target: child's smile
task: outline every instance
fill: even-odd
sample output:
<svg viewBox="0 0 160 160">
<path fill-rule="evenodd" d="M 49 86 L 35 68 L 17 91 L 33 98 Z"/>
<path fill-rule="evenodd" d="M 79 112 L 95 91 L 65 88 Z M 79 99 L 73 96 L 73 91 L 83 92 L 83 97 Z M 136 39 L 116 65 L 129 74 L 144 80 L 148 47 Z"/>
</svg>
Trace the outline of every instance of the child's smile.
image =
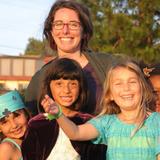
<svg viewBox="0 0 160 160">
<path fill-rule="evenodd" d="M 51 91 L 54 99 L 56 103 L 60 105 L 62 107 L 68 107 L 70 106 L 76 101 L 79 94 L 79 84 L 77 80 L 66 80 L 61 78 L 61 79 L 56 80 L 52 80 L 50 84 Z"/>
<path fill-rule="evenodd" d="M 141 100 L 141 95 L 140 97 L 141 89 L 139 82 L 138 76 L 133 72 L 126 68 L 122 67 L 118 67 L 113 70 L 111 78 L 111 84 L 110 88 L 111 94 L 111 98 L 119 105 L 121 109 L 133 110 L 137 107 Z"/>
</svg>

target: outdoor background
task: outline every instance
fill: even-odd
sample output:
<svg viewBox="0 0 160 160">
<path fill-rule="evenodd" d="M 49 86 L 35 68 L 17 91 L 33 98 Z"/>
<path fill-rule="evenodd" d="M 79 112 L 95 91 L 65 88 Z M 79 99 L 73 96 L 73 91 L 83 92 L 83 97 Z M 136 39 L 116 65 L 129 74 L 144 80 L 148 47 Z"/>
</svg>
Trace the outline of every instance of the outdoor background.
<svg viewBox="0 0 160 160">
<path fill-rule="evenodd" d="M 55 0 L 12 0 L 14 1 L 8 0 L 0 0 L 0 54 L 11 55 L 15 55 L 24 54 L 26 46 L 30 37 L 33 37 L 37 39 L 42 39 L 43 23 L 48 13 L 50 8 L 54 1 Z"/>
<path fill-rule="evenodd" d="M 148 63 L 156 62 L 160 62 L 160 0 L 101 0 L 77 0 L 88 6 L 91 12 L 92 19 L 94 26 L 94 34 L 93 38 L 90 43 L 90 48 L 97 52 L 112 53 L 110 54 L 121 53 L 126 54 L 130 56 L 135 57 Z M 8 54 L 17 55 L 21 54 L 30 55 L 52 55 L 53 53 L 49 48 L 44 39 L 42 41 L 43 22 L 48 13 L 50 8 L 54 1 L 55 0 L 16 0 L 12 1 L 6 0 L 1 0 L 0 5 L 0 54 Z"/>
</svg>

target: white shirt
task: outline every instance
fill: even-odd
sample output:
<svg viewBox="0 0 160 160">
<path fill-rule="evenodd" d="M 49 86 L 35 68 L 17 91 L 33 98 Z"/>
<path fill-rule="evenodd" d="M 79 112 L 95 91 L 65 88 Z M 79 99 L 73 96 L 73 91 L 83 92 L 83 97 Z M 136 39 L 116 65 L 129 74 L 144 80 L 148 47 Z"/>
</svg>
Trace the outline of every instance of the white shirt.
<svg viewBox="0 0 160 160">
<path fill-rule="evenodd" d="M 69 139 L 60 127 L 59 130 L 59 134 L 55 145 L 47 159 L 48 160 L 80 160 L 80 156 L 73 147 Z"/>
</svg>

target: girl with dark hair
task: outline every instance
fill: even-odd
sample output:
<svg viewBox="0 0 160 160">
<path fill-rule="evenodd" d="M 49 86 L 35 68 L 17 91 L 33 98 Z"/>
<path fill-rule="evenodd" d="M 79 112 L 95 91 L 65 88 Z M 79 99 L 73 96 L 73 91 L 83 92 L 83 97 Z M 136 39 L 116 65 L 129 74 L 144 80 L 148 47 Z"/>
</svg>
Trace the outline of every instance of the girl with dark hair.
<svg viewBox="0 0 160 160">
<path fill-rule="evenodd" d="M 46 114 L 41 113 L 30 120 L 28 125 L 28 129 L 25 138 L 23 142 L 22 147 L 23 156 L 25 160 L 61 160 L 61 159 L 66 160 L 105 160 L 106 148 L 108 148 L 104 145 L 93 145 L 90 141 L 86 141 L 82 142 L 69 140 L 63 131 L 59 126 L 54 116 Z M 77 124 L 82 124 L 89 120 L 92 116 L 83 112 L 89 110 L 91 106 L 88 105 L 88 93 L 87 84 L 84 75 L 83 71 L 80 66 L 76 61 L 70 59 L 64 58 L 55 60 L 46 71 L 45 77 L 43 81 L 42 90 L 39 96 L 39 101 L 43 101 L 42 100 L 47 93 L 59 106 L 60 104 L 63 114 L 66 116 L 72 121 Z"/>
</svg>

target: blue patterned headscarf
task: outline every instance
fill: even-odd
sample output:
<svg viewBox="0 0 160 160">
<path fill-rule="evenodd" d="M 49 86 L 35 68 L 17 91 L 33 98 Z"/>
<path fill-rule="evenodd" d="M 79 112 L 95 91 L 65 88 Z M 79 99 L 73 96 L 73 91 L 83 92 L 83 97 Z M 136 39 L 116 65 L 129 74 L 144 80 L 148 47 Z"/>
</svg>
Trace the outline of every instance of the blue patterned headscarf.
<svg viewBox="0 0 160 160">
<path fill-rule="evenodd" d="M 8 92 L 7 93 L 0 96 L 0 119 L 4 117 L 9 115 L 10 113 L 15 112 L 15 111 L 20 109 L 25 108 L 25 106 L 19 93 L 17 92 L 19 91 L 14 90 L 16 91 L 12 91 Z"/>
</svg>

